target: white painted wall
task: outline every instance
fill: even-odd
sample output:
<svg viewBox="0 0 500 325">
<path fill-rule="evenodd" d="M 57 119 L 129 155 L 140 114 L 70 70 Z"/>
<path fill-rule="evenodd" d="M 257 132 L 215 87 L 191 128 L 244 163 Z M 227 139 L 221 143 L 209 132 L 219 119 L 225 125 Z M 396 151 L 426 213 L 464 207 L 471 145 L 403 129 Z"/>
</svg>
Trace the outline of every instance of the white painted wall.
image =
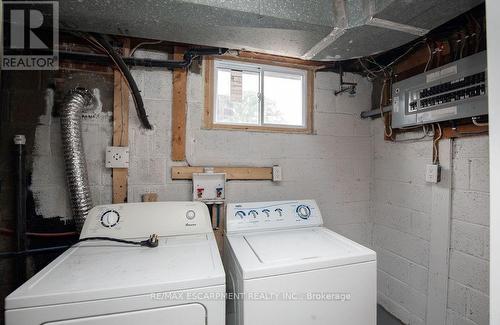
<svg viewBox="0 0 500 325">
<path fill-rule="evenodd" d="M 490 113 L 489 111 L 490 131 L 490 165 L 492 166 L 490 176 L 490 181 L 491 205 L 490 209 L 491 221 L 491 234 L 490 245 L 492 250 L 491 255 L 490 284 L 490 324 L 500 324 L 500 288 L 500 279 L 497 274 L 500 274 L 500 217 L 500 184 L 500 150 L 500 110 L 498 109 L 500 106 L 500 63 L 498 59 L 500 56 L 500 44 L 497 33 L 500 29 L 500 2 L 496 0 L 486 0 L 486 4 L 488 39 L 488 77 L 489 97 Z"/>
</svg>

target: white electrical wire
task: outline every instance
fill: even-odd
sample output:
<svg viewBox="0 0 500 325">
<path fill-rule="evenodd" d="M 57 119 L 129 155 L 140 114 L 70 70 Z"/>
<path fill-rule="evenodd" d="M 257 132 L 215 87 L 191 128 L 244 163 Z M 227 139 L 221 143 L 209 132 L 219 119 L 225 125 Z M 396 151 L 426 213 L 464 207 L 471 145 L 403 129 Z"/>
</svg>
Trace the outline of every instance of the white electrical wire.
<svg viewBox="0 0 500 325">
<path fill-rule="evenodd" d="M 401 140 L 394 139 L 393 142 L 402 142 L 406 143 L 411 142 L 418 142 L 423 140 L 430 136 L 429 131 L 426 125 L 422 125 L 422 130 L 424 134 L 420 137 L 411 138 L 407 139 L 399 139 Z M 433 132 L 434 130 L 434 126 L 433 128 Z"/>
<path fill-rule="evenodd" d="M 425 73 L 428 69 L 431 62 L 433 58 L 433 52 L 429 44 L 427 43 L 425 44 L 427 45 L 429 52 L 429 58 L 425 67 L 424 71 Z"/>
<path fill-rule="evenodd" d="M 393 65 L 408 54 L 413 50 L 420 44 L 426 42 L 426 40 L 421 40 L 411 46 L 406 52 L 405 52 L 401 55 L 385 66 L 382 66 L 379 64 L 374 60 L 374 64 L 375 63 L 381 67 L 379 70 L 372 70 L 372 72 L 377 73 L 384 71 L 388 68 Z"/>
<path fill-rule="evenodd" d="M 384 92 L 386 87 L 387 81 L 387 79 L 384 79 L 384 80 L 381 91 L 380 98 L 379 106 L 381 117 L 384 127 L 384 135 L 389 138 L 391 138 L 393 134 L 393 132 L 392 127 L 387 125 L 385 121 L 383 109 L 383 104 Z M 387 134 L 387 130 L 389 127 L 390 132 L 388 133 Z"/>
<path fill-rule="evenodd" d="M 129 54 L 130 57 L 133 57 L 136 50 L 140 47 L 144 45 L 150 45 L 159 44 L 163 42 L 164 41 L 161 40 L 157 41 L 148 41 L 142 42 L 136 45 L 136 46 L 132 48 Z"/>
<path fill-rule="evenodd" d="M 436 123 L 439 131 L 439 136 L 434 139 L 433 142 L 433 163 L 435 164 L 439 163 L 439 151 L 437 145 L 437 144 L 442 137 L 442 131 L 441 127 L 439 123 Z"/>
<path fill-rule="evenodd" d="M 480 127 L 484 126 L 488 126 L 490 124 L 486 122 L 487 123 L 477 122 L 478 121 L 474 118 L 472 118 L 472 123 L 476 126 Z"/>
<path fill-rule="evenodd" d="M 372 76 L 373 78 L 368 77 L 369 80 L 371 81 L 375 79 L 376 77 L 377 79 L 377 75 L 374 73 L 368 68 L 366 66 L 363 62 L 361 58 L 359 58 L 358 61 L 360 64 L 368 74 Z"/>
</svg>

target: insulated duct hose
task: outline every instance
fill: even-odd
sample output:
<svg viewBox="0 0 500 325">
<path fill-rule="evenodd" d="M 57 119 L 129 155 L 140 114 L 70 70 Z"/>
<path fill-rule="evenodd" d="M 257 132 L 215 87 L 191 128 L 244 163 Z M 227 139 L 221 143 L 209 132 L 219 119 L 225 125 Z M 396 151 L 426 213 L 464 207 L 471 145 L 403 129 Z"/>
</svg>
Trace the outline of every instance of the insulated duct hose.
<svg viewBox="0 0 500 325">
<path fill-rule="evenodd" d="M 92 208 L 92 202 L 88 178 L 86 162 L 83 146 L 82 137 L 82 127 L 81 123 L 82 117 L 82 113 L 85 107 L 90 105 L 95 101 L 93 96 L 87 89 L 78 88 L 69 91 L 64 100 L 61 112 L 61 132 L 64 158 L 65 162 L 67 183 L 69 188 L 72 213 L 77 231 L 80 231 L 82 227 L 89 210 Z"/>
</svg>

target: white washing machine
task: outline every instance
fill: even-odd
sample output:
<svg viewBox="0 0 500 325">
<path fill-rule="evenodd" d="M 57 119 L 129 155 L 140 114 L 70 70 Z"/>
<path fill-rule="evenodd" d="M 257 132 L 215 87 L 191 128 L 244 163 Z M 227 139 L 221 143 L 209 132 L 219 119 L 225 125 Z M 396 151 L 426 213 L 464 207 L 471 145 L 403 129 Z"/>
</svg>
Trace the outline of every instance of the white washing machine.
<svg viewBox="0 0 500 325">
<path fill-rule="evenodd" d="M 228 205 L 224 257 L 226 270 L 228 298 L 226 308 L 228 325 L 303 325 L 307 324 L 326 325 L 376 325 L 376 253 L 369 249 L 323 227 L 323 220 L 316 202 L 312 200 L 296 201 L 241 203 Z"/>
<path fill-rule="evenodd" d="M 6 325 L 38 325 L 42 324 L 59 325 L 152 325 L 164 324 L 187 325 L 219 325 L 225 322 L 225 274 L 210 222 L 208 208 L 201 202 L 159 202 L 154 203 L 136 203 L 101 206 L 92 209 L 83 227 L 81 238 L 96 237 L 107 237 L 136 240 L 144 240 L 154 233 L 159 236 L 158 246 L 153 248 L 131 245 L 104 240 L 91 240 L 79 243 L 70 248 L 6 298 Z"/>
</svg>

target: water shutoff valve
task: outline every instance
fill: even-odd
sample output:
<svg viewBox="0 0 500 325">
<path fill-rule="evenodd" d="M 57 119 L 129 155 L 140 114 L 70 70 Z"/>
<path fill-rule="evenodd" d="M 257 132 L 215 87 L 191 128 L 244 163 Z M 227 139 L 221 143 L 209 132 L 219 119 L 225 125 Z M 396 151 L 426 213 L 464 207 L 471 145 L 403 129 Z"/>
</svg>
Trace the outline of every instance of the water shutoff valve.
<svg viewBox="0 0 500 325">
<path fill-rule="evenodd" d="M 203 196 L 204 188 L 197 188 L 197 197 L 201 199 Z"/>
</svg>

